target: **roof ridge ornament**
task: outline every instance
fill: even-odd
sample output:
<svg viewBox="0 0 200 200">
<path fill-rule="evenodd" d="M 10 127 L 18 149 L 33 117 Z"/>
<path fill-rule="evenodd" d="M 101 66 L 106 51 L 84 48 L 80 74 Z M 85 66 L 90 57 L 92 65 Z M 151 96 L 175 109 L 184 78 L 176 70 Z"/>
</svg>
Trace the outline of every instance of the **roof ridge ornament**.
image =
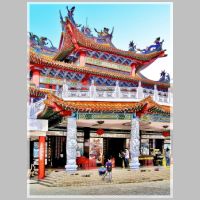
<svg viewBox="0 0 200 200">
<path fill-rule="evenodd" d="M 111 43 L 112 37 L 113 37 L 114 27 L 112 29 L 111 33 L 109 33 L 109 28 L 104 27 L 104 29 L 100 31 L 96 31 L 98 30 L 95 28 L 94 29 L 97 34 L 98 34 L 97 38 L 97 42 L 102 43 Z"/>
<path fill-rule="evenodd" d="M 170 74 L 168 73 L 164 70 L 162 70 L 160 74 L 160 78 L 159 81 L 161 82 L 170 83 Z"/>
<path fill-rule="evenodd" d="M 73 16 L 74 16 L 75 6 L 74 6 L 70 9 L 69 10 L 68 6 L 66 6 L 67 12 L 67 17 L 71 22 L 74 26 L 79 27 L 82 25 L 80 24 L 76 24 L 76 23 Z"/>
<path fill-rule="evenodd" d="M 53 46 L 53 44 L 51 40 L 46 37 L 42 36 L 40 37 L 35 34 L 34 34 L 31 32 L 29 32 L 29 34 L 30 46 L 34 47 L 38 49 L 38 51 L 45 50 L 53 52 L 57 52 L 57 48 Z M 50 42 L 51 46 L 49 47 L 47 46 Z"/>
<path fill-rule="evenodd" d="M 146 47 L 146 49 L 136 49 L 139 51 L 143 54 L 148 54 L 154 52 L 162 51 L 163 49 L 162 50 L 162 45 L 164 41 L 164 38 L 161 42 L 160 39 L 160 37 L 157 37 L 154 42 L 155 43 L 151 45 Z"/>
<path fill-rule="evenodd" d="M 136 50 L 136 44 L 132 41 L 134 40 L 130 41 L 129 46 L 129 51 L 136 52 L 137 48 Z"/>
</svg>

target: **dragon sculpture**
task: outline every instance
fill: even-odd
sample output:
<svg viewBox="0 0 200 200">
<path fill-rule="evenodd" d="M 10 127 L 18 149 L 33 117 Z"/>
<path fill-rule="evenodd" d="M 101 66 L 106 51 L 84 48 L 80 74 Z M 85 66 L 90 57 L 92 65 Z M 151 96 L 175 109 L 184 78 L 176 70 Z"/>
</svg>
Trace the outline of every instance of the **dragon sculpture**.
<svg viewBox="0 0 200 200">
<path fill-rule="evenodd" d="M 160 37 L 158 37 L 154 42 L 154 44 L 147 47 L 145 48 L 147 49 L 141 49 L 143 50 L 139 49 L 136 49 L 139 51 L 144 54 L 146 54 L 154 52 L 161 51 L 162 49 L 162 45 L 164 41 L 165 40 L 160 41 Z"/>
</svg>

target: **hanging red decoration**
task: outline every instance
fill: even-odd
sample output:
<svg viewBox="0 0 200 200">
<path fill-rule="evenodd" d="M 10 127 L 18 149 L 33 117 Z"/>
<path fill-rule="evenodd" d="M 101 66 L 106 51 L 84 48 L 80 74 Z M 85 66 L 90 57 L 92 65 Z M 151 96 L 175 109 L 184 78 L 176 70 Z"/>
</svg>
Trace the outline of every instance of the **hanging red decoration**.
<svg viewBox="0 0 200 200">
<path fill-rule="evenodd" d="M 170 132 L 166 131 L 165 131 L 161 134 L 165 137 L 166 137 L 170 136 Z"/>
<path fill-rule="evenodd" d="M 99 135 L 100 135 L 104 134 L 104 130 L 103 129 L 99 129 L 95 132 Z"/>
<path fill-rule="evenodd" d="M 136 111 L 136 115 L 139 119 L 141 117 L 143 113 L 139 111 L 137 113 Z"/>
</svg>

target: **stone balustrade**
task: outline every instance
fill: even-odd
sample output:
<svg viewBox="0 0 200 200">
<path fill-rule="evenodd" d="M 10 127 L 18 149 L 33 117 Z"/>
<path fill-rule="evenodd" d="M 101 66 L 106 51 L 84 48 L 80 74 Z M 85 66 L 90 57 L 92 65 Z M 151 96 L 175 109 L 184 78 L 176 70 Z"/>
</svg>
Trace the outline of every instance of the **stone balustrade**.
<svg viewBox="0 0 200 200">
<path fill-rule="evenodd" d="M 120 87 L 119 85 L 113 86 L 94 86 L 96 85 L 92 84 L 89 86 L 78 87 L 74 87 L 72 88 L 66 84 L 58 91 L 56 93 L 57 95 L 65 100 L 99 100 L 110 101 L 112 98 L 112 101 L 131 101 L 129 100 L 139 101 L 149 96 L 150 96 L 154 99 L 153 100 L 159 103 L 168 105 L 172 105 L 172 94 L 170 90 L 166 92 L 160 91 L 158 91 L 156 86 L 154 86 L 154 89 L 151 89 L 143 88 L 140 83 L 138 87 Z"/>
</svg>

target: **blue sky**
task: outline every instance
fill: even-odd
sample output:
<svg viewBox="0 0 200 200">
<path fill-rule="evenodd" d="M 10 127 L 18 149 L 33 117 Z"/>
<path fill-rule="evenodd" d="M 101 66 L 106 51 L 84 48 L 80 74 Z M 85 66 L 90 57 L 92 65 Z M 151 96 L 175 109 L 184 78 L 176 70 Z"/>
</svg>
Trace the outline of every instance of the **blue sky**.
<svg viewBox="0 0 200 200">
<path fill-rule="evenodd" d="M 144 48 L 152 44 L 156 37 L 160 36 L 164 41 L 163 48 L 167 50 L 168 57 L 159 59 L 146 69 L 142 71 L 144 75 L 153 80 L 158 80 L 160 76 L 160 71 L 164 69 L 169 72 L 171 77 L 173 76 L 172 45 L 172 40 L 170 27 L 172 27 L 172 20 L 170 10 L 170 3 L 161 4 L 144 4 L 139 3 L 135 4 L 95 4 L 87 3 L 89 4 L 71 3 L 68 2 L 60 4 L 48 4 L 28 3 L 28 30 L 39 36 L 45 36 L 53 42 L 54 46 L 58 47 L 60 38 L 61 30 L 59 15 L 59 10 L 61 10 L 63 17 L 67 15 L 66 5 L 71 6 L 75 5 L 74 20 L 75 18 L 76 23 L 84 25 L 86 24 L 86 17 L 87 19 L 87 23 L 91 29 L 93 34 L 96 35 L 94 28 L 100 30 L 106 27 L 111 29 L 114 25 L 113 44 L 118 48 L 124 50 L 128 50 L 128 43 L 132 40 L 137 44 L 137 48 Z"/>
</svg>

